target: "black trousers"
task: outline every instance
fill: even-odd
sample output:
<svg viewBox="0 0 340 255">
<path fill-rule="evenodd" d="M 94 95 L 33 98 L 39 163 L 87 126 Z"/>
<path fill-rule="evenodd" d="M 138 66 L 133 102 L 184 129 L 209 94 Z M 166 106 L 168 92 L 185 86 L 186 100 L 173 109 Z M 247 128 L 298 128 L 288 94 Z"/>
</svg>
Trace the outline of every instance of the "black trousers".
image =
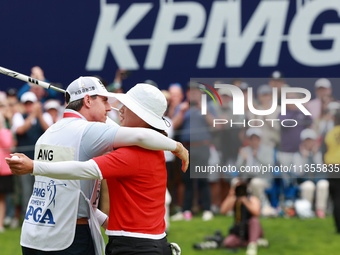
<svg viewBox="0 0 340 255">
<path fill-rule="evenodd" d="M 90 225 L 77 225 L 76 227 L 76 231 L 74 240 L 70 247 L 64 250 L 56 251 L 45 251 L 37 250 L 25 247 L 22 247 L 22 254 L 25 255 L 43 255 L 47 254 L 51 255 L 95 255 L 94 247 L 89 226 Z"/>
<path fill-rule="evenodd" d="M 164 239 L 157 240 L 142 238 L 127 237 L 119 236 L 109 236 L 109 241 L 106 247 L 105 251 L 105 255 L 135 255 L 139 254 L 150 255 L 171 255 L 172 253 L 170 244 L 167 241 L 166 237 L 162 238 Z"/>
</svg>

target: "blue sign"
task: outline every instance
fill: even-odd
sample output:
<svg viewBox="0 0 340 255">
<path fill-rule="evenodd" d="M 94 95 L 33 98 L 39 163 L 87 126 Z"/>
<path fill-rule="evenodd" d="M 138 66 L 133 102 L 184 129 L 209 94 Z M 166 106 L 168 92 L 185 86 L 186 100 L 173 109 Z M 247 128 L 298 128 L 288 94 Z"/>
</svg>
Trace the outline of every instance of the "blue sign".
<svg viewBox="0 0 340 255">
<path fill-rule="evenodd" d="M 193 77 L 269 77 L 274 70 L 280 70 L 288 77 L 337 77 L 340 64 L 340 0 L 277 0 L 273 1 L 259 0 L 211 0 L 183 1 L 169 0 L 149 1 L 145 0 L 125 1 L 112 0 L 88 1 L 72 0 L 48 1 L 38 0 L 26 1 L 13 0 L 2 1 L 0 10 L 1 52 L 0 65 L 18 72 L 29 75 L 31 67 L 37 65 L 42 67 L 49 81 L 62 84 L 64 88 L 73 80 L 82 75 L 98 75 L 111 83 L 118 68 L 129 70 L 131 74 L 123 83 L 126 89 L 147 79 L 151 79 L 158 83 L 159 87 L 166 89 L 170 83 L 177 82 L 185 85 Z M 0 75 L 0 88 L 21 87 L 23 83 L 12 78 Z"/>
</svg>

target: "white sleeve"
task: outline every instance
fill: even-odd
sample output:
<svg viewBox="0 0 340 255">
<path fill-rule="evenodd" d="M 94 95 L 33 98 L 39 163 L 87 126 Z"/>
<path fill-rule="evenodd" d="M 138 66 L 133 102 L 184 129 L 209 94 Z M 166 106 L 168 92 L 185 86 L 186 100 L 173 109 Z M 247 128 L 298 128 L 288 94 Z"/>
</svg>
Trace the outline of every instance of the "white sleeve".
<svg viewBox="0 0 340 255">
<path fill-rule="evenodd" d="M 102 226 L 108 217 L 107 215 L 98 209 L 95 210 L 95 215 L 100 225 L 101 226 Z"/>
<path fill-rule="evenodd" d="M 114 148 L 117 148 L 127 146 L 139 146 L 146 149 L 155 150 L 159 150 L 174 151 L 177 145 L 176 141 L 175 141 L 156 131 L 151 129 L 145 128 L 140 128 L 120 127 L 117 132 L 114 139 Z"/>
<path fill-rule="evenodd" d="M 14 114 L 12 120 L 13 124 L 11 130 L 15 135 L 16 132 L 18 127 L 22 126 L 23 124 L 24 126 L 25 120 L 21 114 L 17 112 L 17 113 Z"/>
<path fill-rule="evenodd" d="M 48 113 L 46 112 L 44 113 L 43 114 L 43 118 L 47 125 L 50 126 L 54 123 L 53 122 L 52 116 Z"/>
<path fill-rule="evenodd" d="M 58 179 L 81 180 L 92 179 L 103 179 L 101 172 L 96 162 L 92 160 L 89 160 L 84 162 L 74 161 L 52 162 L 48 162 L 34 161 L 33 175 L 38 175 L 45 176 Z"/>
</svg>

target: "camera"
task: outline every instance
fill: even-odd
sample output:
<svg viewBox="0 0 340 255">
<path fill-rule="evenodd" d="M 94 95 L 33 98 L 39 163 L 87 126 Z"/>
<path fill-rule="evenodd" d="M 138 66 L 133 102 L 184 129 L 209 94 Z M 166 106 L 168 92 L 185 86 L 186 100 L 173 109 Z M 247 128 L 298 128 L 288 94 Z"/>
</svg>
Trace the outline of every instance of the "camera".
<svg viewBox="0 0 340 255">
<path fill-rule="evenodd" d="M 216 230 L 214 235 L 204 237 L 204 242 L 194 244 L 193 248 L 197 250 L 216 249 L 217 249 L 222 246 L 221 245 L 224 239 L 220 230 Z"/>
<path fill-rule="evenodd" d="M 245 183 L 241 183 L 240 185 L 236 186 L 235 191 L 235 193 L 236 197 L 247 196 L 248 192 L 247 194 L 247 184 Z"/>
</svg>

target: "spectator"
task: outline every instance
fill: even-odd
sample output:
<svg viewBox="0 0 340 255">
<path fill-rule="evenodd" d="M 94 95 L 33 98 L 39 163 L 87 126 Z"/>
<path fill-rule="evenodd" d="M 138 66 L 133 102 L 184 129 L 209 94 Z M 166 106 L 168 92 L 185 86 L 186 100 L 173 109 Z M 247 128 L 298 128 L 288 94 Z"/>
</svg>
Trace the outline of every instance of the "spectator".
<svg viewBox="0 0 340 255">
<path fill-rule="evenodd" d="M 59 101 L 57 100 L 49 99 L 51 100 L 46 101 L 44 105 L 44 107 L 45 113 L 43 114 L 44 118 L 49 126 L 50 126 L 55 123 L 60 119 L 60 114 L 59 114 L 61 106 Z"/>
<path fill-rule="evenodd" d="M 300 110 L 295 104 L 287 104 L 286 109 L 286 115 L 279 114 L 279 119 L 282 124 L 283 120 L 285 126 L 281 126 L 280 133 L 281 141 L 281 145 L 279 151 L 277 155 L 278 164 L 285 166 L 289 166 L 293 164 L 293 160 L 294 154 L 298 152 L 301 142 L 300 137 L 301 131 L 312 126 L 312 118 L 308 115 L 304 115 Z M 296 199 L 298 190 L 297 182 L 296 178 L 289 173 L 281 173 L 282 181 L 285 199 L 284 211 L 286 211 L 290 217 L 296 214 L 295 213 L 293 207 L 293 201 Z M 289 99 L 295 99 L 299 98 L 299 94 L 295 93 L 288 93 L 286 97 Z"/>
<path fill-rule="evenodd" d="M 30 83 L 25 83 L 18 92 L 18 98 L 21 99 L 22 95 L 26 92 L 30 91 L 34 93 L 39 101 L 43 103 L 47 100 L 53 98 L 53 99 L 57 98 L 58 95 L 56 91 L 52 89 L 45 89 L 37 85 Z M 44 72 L 39 66 L 35 66 L 31 68 L 31 77 L 42 81 L 49 82 L 45 77 Z"/>
<path fill-rule="evenodd" d="M 322 79 L 318 79 L 315 83 L 315 92 L 316 98 L 312 100 L 309 101 L 306 106 L 312 115 L 312 120 L 317 120 L 322 114 L 322 103 L 323 99 L 322 98 L 326 96 L 328 97 L 332 95 L 332 86 L 331 82 L 328 79 L 324 78 L 320 78 Z"/>
<path fill-rule="evenodd" d="M 271 88 L 277 88 L 278 94 L 278 105 L 281 105 L 281 88 L 286 85 L 285 82 L 283 73 L 280 71 L 277 70 L 273 72 L 270 77 L 269 83 L 268 83 Z"/>
<path fill-rule="evenodd" d="M 211 143 L 211 136 L 208 128 L 213 125 L 213 120 L 216 115 L 213 109 L 209 108 L 206 115 L 201 115 L 201 97 L 202 93 L 199 88 L 199 84 L 195 82 L 190 82 L 186 94 L 187 100 L 179 105 L 173 119 L 173 125 L 175 130 L 178 130 L 179 139 L 189 151 L 190 155 L 190 160 L 196 165 L 203 166 L 207 166 L 210 154 L 209 147 Z M 182 175 L 182 181 L 184 185 L 184 202 L 182 210 L 171 217 L 172 220 L 191 220 L 192 216 L 192 208 L 194 197 L 194 182 L 197 181 L 198 190 L 200 191 L 203 210 L 202 220 L 210 220 L 214 217 L 211 211 L 211 203 L 210 190 L 207 176 L 200 176 L 200 178 L 194 179 L 190 177 L 191 171 L 188 171 Z M 203 175 L 206 173 L 198 173 Z"/>
<path fill-rule="evenodd" d="M 243 83 L 243 80 L 238 78 L 234 79 L 231 81 L 231 84 L 237 86 L 239 88 L 240 88 L 242 83 Z"/>
<path fill-rule="evenodd" d="M 337 101 L 333 101 L 328 103 L 327 108 L 324 113 L 323 115 L 316 124 L 315 126 L 318 136 L 319 134 L 318 142 L 321 146 L 320 150 L 323 156 L 326 152 L 327 148 L 326 147 L 325 141 L 325 137 L 328 132 L 334 128 L 334 115 L 337 110 L 340 110 L 340 103 Z"/>
<path fill-rule="evenodd" d="M 287 104 L 286 109 L 286 115 L 279 114 L 279 118 L 280 122 L 284 121 L 285 126 L 281 126 L 280 133 L 281 143 L 279 157 L 279 161 L 283 166 L 291 165 L 294 153 L 298 152 L 301 141 L 300 138 L 301 131 L 306 128 L 311 127 L 312 123 L 312 118 L 308 115 L 304 115 L 300 110 L 295 104 Z M 300 97 L 296 92 L 287 94 L 287 99 L 295 99 Z"/>
<path fill-rule="evenodd" d="M 13 125 L 12 124 L 13 113 L 9 105 L 7 98 L 6 93 L 0 91 L 0 113 L 2 114 L 2 118 L 4 118 L 4 126 L 5 128 L 9 128 Z"/>
<path fill-rule="evenodd" d="M 321 167 L 323 163 L 322 156 L 317 141 L 317 135 L 315 131 L 311 129 L 304 129 L 301 133 L 301 144 L 299 150 L 299 152 L 295 153 L 293 163 L 297 167 L 302 165 L 303 169 L 298 169 L 298 183 L 300 184 L 301 198 L 307 200 L 312 204 L 314 200 L 314 192 L 316 192 L 315 207 L 316 215 L 320 218 L 324 218 L 327 206 L 327 202 L 329 193 L 329 182 L 326 180 L 327 174 L 321 172 L 317 173 L 309 171 L 305 173 L 304 169 L 312 170 L 312 168 L 317 168 Z"/>
<path fill-rule="evenodd" d="M 249 128 L 246 132 L 246 136 L 248 140 L 249 145 L 241 149 L 237 159 L 236 166 L 239 170 L 241 167 L 268 166 L 273 166 L 274 162 L 274 149 L 271 147 L 262 143 L 262 139 L 263 135 L 261 128 Z M 272 181 L 272 174 L 270 173 L 261 175 L 254 173 L 246 173 L 240 176 L 243 179 L 251 179 L 249 185 L 250 190 L 252 194 L 260 200 L 262 205 L 262 214 L 265 216 L 275 216 L 275 210 L 270 205 L 265 193 L 265 189 L 270 188 Z"/>
<path fill-rule="evenodd" d="M 118 93 L 122 93 L 124 92 L 123 85 L 123 80 L 127 79 L 131 74 L 131 72 L 123 69 L 118 69 L 116 72 L 115 77 L 113 82 L 107 86 L 107 90 L 111 92 Z"/>
<path fill-rule="evenodd" d="M 226 124 L 222 125 L 216 125 L 217 129 L 213 133 L 213 143 L 217 150 L 220 158 L 220 165 L 235 165 L 238 153 L 241 146 L 240 133 L 243 128 L 238 125 L 233 126 Z M 219 208 L 222 201 L 226 196 L 230 187 L 230 181 L 231 175 L 227 175 L 223 173 L 214 172 L 209 175 L 209 180 L 211 189 L 212 209 L 213 213 L 219 213 L 220 209 Z M 241 122 L 242 118 L 237 115 L 233 115 L 232 99 L 232 94 L 230 90 L 226 88 L 221 88 L 217 91 L 221 98 L 222 105 L 218 104 L 216 106 L 212 100 L 210 103 L 212 108 L 214 108 L 218 119 L 222 119 L 227 120 L 229 124 L 231 120 L 234 122 Z M 224 146 L 227 144 L 231 144 L 234 146 Z"/>
<path fill-rule="evenodd" d="M 224 200 L 221 206 L 221 214 L 225 214 L 233 209 L 234 213 L 234 224 L 229 231 L 229 235 L 225 238 L 223 242 L 223 246 L 227 248 L 232 248 L 243 247 L 247 246 L 247 255 L 257 255 L 257 247 L 260 243 L 268 245 L 268 241 L 262 238 L 263 236 L 263 231 L 259 220 L 261 204 L 258 198 L 254 196 L 248 194 L 247 189 L 247 182 L 239 181 L 235 186 L 231 188 L 229 194 Z"/>
<path fill-rule="evenodd" d="M 335 167 L 338 167 L 340 163 L 340 139 L 339 141 L 340 133 L 340 112 L 338 109 L 334 115 L 334 128 L 328 132 L 325 138 L 325 142 L 327 147 L 327 151 L 324 157 L 324 163 L 328 165 L 328 174 L 329 188 L 330 196 L 333 202 L 333 215 L 335 223 L 336 231 L 340 235 L 340 184 L 339 173 L 336 174 L 334 173 Z M 330 172 L 332 169 L 332 173 Z"/>
<path fill-rule="evenodd" d="M 265 119 L 277 119 L 279 114 L 280 114 L 281 108 L 279 105 L 274 112 L 268 115 L 256 115 L 255 118 L 256 119 L 262 120 L 263 125 L 261 128 L 263 135 L 261 139 L 262 143 L 274 148 L 278 149 L 280 144 L 280 123 L 276 122 L 265 121 Z M 273 103 L 273 95 L 272 88 L 266 84 L 262 84 L 257 90 L 257 96 L 259 104 L 257 108 L 259 110 L 266 110 L 270 109 Z"/>
<path fill-rule="evenodd" d="M 12 113 L 13 114 L 17 112 L 24 112 L 23 106 L 19 103 L 19 100 L 17 94 L 17 90 L 13 88 L 11 88 L 6 91 L 8 103 Z"/>
<path fill-rule="evenodd" d="M 12 131 L 17 137 L 17 151 L 25 153 L 29 158 L 34 158 L 34 146 L 39 137 L 43 134 L 45 130 L 49 127 L 46 121 L 43 117 L 42 106 L 40 102 L 38 102 L 36 95 L 32 92 L 28 91 L 22 95 L 21 100 L 24 106 L 25 111 L 24 115 L 18 112 L 14 114 L 13 118 L 13 122 Z M 34 177 L 29 175 L 25 175 L 20 177 L 21 182 L 22 194 L 22 210 L 25 210 L 31 194 L 33 189 Z"/>
<path fill-rule="evenodd" d="M 128 76 L 132 73 L 129 71 L 127 71 L 123 69 L 118 69 L 116 72 L 115 77 L 113 82 L 107 86 L 107 90 L 114 93 L 123 93 L 124 91 L 123 85 L 123 81 L 128 78 Z M 118 111 L 112 111 L 108 112 L 108 117 L 112 120 L 118 124 L 120 124 L 119 115 Z M 120 109 L 122 105 L 121 104 L 117 99 L 115 102 L 111 103 L 111 106 L 117 109 Z M 106 185 L 105 183 L 104 181 L 104 185 Z"/>
<path fill-rule="evenodd" d="M 13 186 L 14 188 L 13 182 L 12 175 L 11 171 L 5 161 L 5 157 L 9 157 L 10 151 L 13 144 L 13 138 L 10 129 L 6 128 L 5 119 L 0 111 L 0 233 L 4 232 L 4 221 L 6 213 L 6 194 L 12 193 L 14 191 Z"/>
<path fill-rule="evenodd" d="M 9 226 L 11 228 L 15 228 L 19 227 L 20 213 L 21 204 L 20 206 L 21 192 L 19 176 L 12 176 L 13 186 L 13 193 L 7 193 L 6 198 L 6 216 L 4 222 L 5 226 Z M 0 96 L 0 111 L 3 115 L 5 120 L 5 128 L 10 129 L 12 128 L 12 124 L 13 118 L 14 113 L 19 111 L 21 104 L 18 103 L 18 99 L 16 95 L 18 90 L 11 88 L 6 91 L 7 96 Z M 17 143 L 15 135 L 12 132 L 13 140 L 12 147 L 16 147 L 16 143 Z"/>
<path fill-rule="evenodd" d="M 171 83 L 169 86 L 168 90 L 170 94 L 170 100 L 167 113 L 167 116 L 169 116 L 169 118 L 173 118 L 176 110 L 177 108 L 182 102 L 184 98 L 184 95 L 183 90 L 181 84 L 177 83 Z"/>
</svg>

